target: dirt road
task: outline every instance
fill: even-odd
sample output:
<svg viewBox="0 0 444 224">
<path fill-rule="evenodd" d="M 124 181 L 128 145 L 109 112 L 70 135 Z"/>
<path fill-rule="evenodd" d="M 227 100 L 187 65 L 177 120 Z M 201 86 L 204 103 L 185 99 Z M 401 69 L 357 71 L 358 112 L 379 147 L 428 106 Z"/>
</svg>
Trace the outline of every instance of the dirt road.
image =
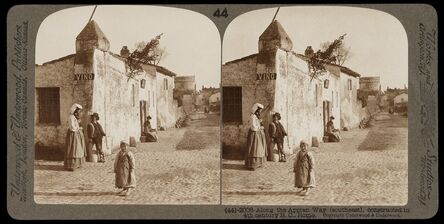
<svg viewBox="0 0 444 224">
<path fill-rule="evenodd" d="M 343 142 L 337 143 L 321 143 L 320 148 L 311 148 L 315 158 L 316 187 L 312 190 L 310 195 L 304 197 L 296 195 L 296 190 L 293 186 L 294 182 L 294 176 L 292 170 L 293 154 L 286 163 L 272 162 L 267 162 L 265 166 L 254 171 L 244 170 L 243 161 L 223 160 L 222 183 L 222 200 L 224 204 L 297 205 L 402 205 L 408 202 L 407 176 L 407 141 L 408 125 L 406 117 L 387 115 L 380 117 L 370 129 L 355 129 L 346 132 L 342 132 Z"/>
<path fill-rule="evenodd" d="M 37 203 L 101 204 L 220 204 L 220 179 L 219 114 L 198 114 L 192 116 L 188 126 L 178 129 L 174 128 L 158 132 L 160 142 L 152 143 L 138 143 L 136 148 L 132 148 L 136 161 L 136 168 L 137 186 L 130 196 L 124 197 L 116 195 L 117 190 L 114 186 L 114 180 L 113 165 L 115 153 L 108 157 L 106 163 L 87 163 L 81 168 L 75 172 L 63 171 L 63 161 L 55 161 L 35 160 L 35 167 L 34 198 Z"/>
</svg>

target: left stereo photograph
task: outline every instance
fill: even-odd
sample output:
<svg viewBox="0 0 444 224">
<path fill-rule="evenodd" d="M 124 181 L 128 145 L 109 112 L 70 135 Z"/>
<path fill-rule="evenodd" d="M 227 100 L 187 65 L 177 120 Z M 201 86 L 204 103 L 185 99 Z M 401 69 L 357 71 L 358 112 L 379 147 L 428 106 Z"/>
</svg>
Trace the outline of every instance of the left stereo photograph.
<svg viewBox="0 0 444 224">
<path fill-rule="evenodd" d="M 49 15 L 41 24 L 37 33 L 35 57 L 35 98 L 34 131 L 35 154 L 34 167 L 34 201 L 39 204 L 220 204 L 220 105 L 221 42 L 219 32 L 213 22 L 203 15 L 189 10 L 156 6 L 105 6 L 100 5 L 68 8 Z"/>
</svg>

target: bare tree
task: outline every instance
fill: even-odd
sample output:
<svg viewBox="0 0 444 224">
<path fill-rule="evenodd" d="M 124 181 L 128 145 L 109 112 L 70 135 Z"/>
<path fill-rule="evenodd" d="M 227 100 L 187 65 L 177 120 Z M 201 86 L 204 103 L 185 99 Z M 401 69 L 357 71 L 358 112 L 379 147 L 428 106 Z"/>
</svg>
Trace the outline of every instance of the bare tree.
<svg viewBox="0 0 444 224">
<path fill-rule="evenodd" d="M 149 55 L 148 63 L 151 64 L 158 65 L 167 55 L 166 47 L 165 46 L 161 47 L 160 45 L 157 45 L 150 51 L 148 57 Z M 147 45 L 148 44 L 146 41 L 142 41 L 135 44 L 135 50 L 142 52 Z"/>
<path fill-rule="evenodd" d="M 319 50 L 315 53 L 313 53 L 312 49 L 307 49 L 306 55 L 307 55 L 309 62 L 311 73 L 311 75 L 312 79 L 324 74 L 325 74 L 326 71 L 325 64 L 331 64 L 336 62 L 337 60 L 335 53 L 337 49 L 341 47 L 343 43 L 343 40 L 346 34 L 344 34 L 337 39 L 330 43 L 325 49 L 321 50 Z"/>
<path fill-rule="evenodd" d="M 166 48 L 164 45 L 163 47 L 159 47 L 155 49 L 155 54 L 158 56 L 154 63 L 156 65 L 158 65 L 160 61 L 162 61 L 168 54 L 166 50 Z"/>
<path fill-rule="evenodd" d="M 332 54 L 335 58 L 336 59 L 334 62 L 335 64 L 340 65 L 342 66 L 349 58 L 353 56 L 352 52 L 351 51 L 351 47 L 348 47 L 343 44 L 341 44 L 338 48 L 334 49 Z M 329 41 L 328 41 L 321 44 L 321 49 L 324 50 L 328 49 L 328 48 L 332 43 Z"/>
<path fill-rule="evenodd" d="M 129 68 L 129 78 L 133 77 L 143 70 L 142 67 L 143 64 L 148 64 L 157 65 L 160 61 L 166 57 L 166 47 L 160 47 L 159 42 L 160 44 L 160 39 L 163 34 L 160 34 L 148 42 L 142 41 L 135 44 L 135 50 L 128 56 L 126 61 Z"/>
</svg>

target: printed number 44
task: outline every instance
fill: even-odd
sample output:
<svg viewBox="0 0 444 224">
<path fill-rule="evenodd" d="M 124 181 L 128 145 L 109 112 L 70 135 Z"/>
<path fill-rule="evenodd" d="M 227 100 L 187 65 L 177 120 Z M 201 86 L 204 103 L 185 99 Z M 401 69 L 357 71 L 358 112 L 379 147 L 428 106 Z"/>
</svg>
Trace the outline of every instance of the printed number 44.
<svg viewBox="0 0 444 224">
<path fill-rule="evenodd" d="M 219 7 L 213 14 L 214 17 L 220 17 L 222 16 L 226 18 L 228 17 L 227 9 L 225 7 L 221 13 Z"/>
</svg>

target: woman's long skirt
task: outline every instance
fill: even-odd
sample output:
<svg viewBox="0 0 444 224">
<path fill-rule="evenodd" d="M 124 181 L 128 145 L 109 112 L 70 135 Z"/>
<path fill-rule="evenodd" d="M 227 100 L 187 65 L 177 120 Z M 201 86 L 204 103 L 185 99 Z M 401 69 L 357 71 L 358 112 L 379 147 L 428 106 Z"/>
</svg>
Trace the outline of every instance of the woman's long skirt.
<svg viewBox="0 0 444 224">
<path fill-rule="evenodd" d="M 65 141 L 64 167 L 66 169 L 72 171 L 76 169 L 81 167 L 81 165 L 85 162 L 86 150 L 83 132 L 82 131 L 74 132 L 70 130 L 68 130 Z"/>
<path fill-rule="evenodd" d="M 266 160 L 267 154 L 267 152 L 265 134 L 263 130 L 259 131 L 252 131 L 250 130 L 248 134 L 247 141 L 247 151 L 245 161 L 245 165 L 247 169 L 254 170 L 259 167 L 261 167 Z"/>
</svg>

